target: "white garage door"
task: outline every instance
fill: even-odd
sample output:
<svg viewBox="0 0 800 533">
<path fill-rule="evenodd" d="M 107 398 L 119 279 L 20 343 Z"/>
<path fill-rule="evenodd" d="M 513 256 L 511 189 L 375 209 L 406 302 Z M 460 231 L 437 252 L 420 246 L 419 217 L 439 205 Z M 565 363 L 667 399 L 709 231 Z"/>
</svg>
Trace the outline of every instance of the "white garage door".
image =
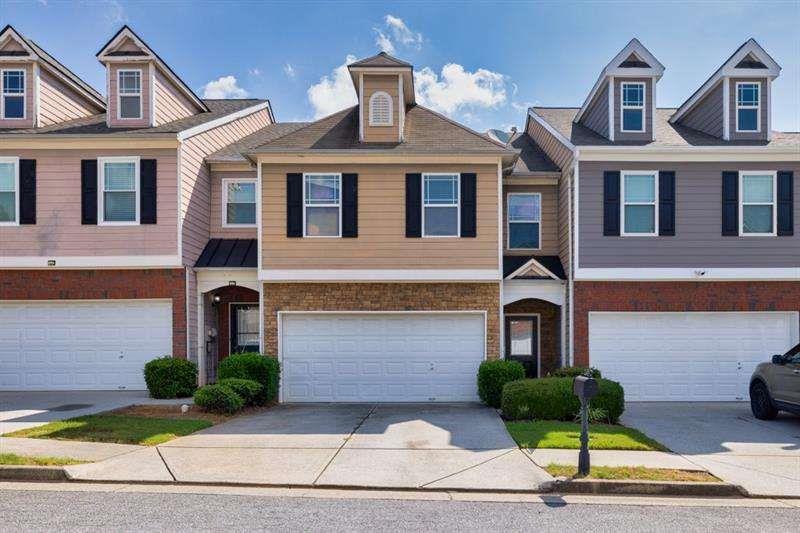
<svg viewBox="0 0 800 533">
<path fill-rule="evenodd" d="M 771 355 L 784 352 L 797 342 L 799 314 L 790 312 L 716 313 L 691 312 L 683 313 L 589 313 L 589 340 L 590 364 L 602 370 L 604 376 L 621 382 L 624 387 L 626 399 L 634 401 L 731 401 L 748 399 L 749 379 L 756 365 L 770 359 Z"/>
<path fill-rule="evenodd" d="M 484 313 L 407 313 L 301 314 L 281 313 L 282 402 L 389 402 L 477 401 L 476 374 L 485 353 Z"/>
<path fill-rule="evenodd" d="M 172 353 L 172 309 L 170 301 L 154 300 L 140 300 L 78 301 L 0 302 L 0 390 L 93 390 L 146 389 L 142 369 L 146 361 Z"/>
</svg>

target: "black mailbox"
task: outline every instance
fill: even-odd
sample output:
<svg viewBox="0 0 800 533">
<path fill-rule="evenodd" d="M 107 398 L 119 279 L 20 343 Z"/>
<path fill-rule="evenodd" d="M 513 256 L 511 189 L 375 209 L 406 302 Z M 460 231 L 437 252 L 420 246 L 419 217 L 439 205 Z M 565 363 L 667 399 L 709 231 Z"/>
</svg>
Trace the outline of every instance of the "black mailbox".
<svg viewBox="0 0 800 533">
<path fill-rule="evenodd" d="M 598 392 L 598 383 L 594 378 L 583 376 L 576 376 L 573 381 L 573 393 L 582 400 L 587 400 L 596 396 Z"/>
</svg>

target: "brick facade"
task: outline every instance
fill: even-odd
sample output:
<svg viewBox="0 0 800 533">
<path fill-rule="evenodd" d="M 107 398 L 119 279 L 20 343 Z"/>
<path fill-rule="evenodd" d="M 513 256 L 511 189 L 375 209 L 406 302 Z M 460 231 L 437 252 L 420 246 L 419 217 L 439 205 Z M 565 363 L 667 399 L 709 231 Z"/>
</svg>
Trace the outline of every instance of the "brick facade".
<svg viewBox="0 0 800 533">
<path fill-rule="evenodd" d="M 702 312 L 725 311 L 800 311 L 800 282 L 764 282 L 574 282 L 574 295 L 575 365 L 587 365 L 589 360 L 588 331 L 589 311 L 601 311 L 681 312 L 688 311 Z"/>
<path fill-rule="evenodd" d="M 134 269 L 129 270 L 0 270 L 0 300 L 73 300 L 84 299 L 93 300 L 116 299 L 172 299 L 173 327 L 172 339 L 174 357 L 186 358 L 186 322 L 185 277 L 183 269 Z"/>
<path fill-rule="evenodd" d="M 507 304 L 504 308 L 504 315 L 523 314 L 538 314 L 540 319 L 540 375 L 544 376 L 561 366 L 561 357 L 560 353 L 561 335 L 560 327 L 561 319 L 561 310 L 559 306 L 546 301 L 530 298 Z"/>
<path fill-rule="evenodd" d="M 277 355 L 277 311 L 449 311 L 466 310 L 487 311 L 487 357 L 493 359 L 499 357 L 499 283 L 269 283 L 264 285 L 264 334 L 265 352 L 270 355 Z"/>
</svg>

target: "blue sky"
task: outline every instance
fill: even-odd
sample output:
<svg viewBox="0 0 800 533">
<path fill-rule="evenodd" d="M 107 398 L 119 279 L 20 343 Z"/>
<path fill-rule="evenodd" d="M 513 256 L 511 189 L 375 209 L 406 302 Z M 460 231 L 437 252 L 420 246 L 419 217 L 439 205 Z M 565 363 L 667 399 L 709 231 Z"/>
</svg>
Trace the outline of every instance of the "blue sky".
<svg viewBox="0 0 800 533">
<path fill-rule="evenodd" d="M 59 1 L 55 0 L 0 0 L 0 25 L 11 23 L 97 88 L 104 87 L 104 72 L 93 55 L 122 24 L 128 23 L 199 95 L 269 97 L 279 121 L 309 120 L 350 104 L 354 92 L 342 67 L 349 57 L 362 58 L 378 52 L 382 47 L 415 65 L 419 101 L 477 129 L 522 125 L 527 105 L 580 106 L 601 69 L 632 37 L 637 37 L 667 68 L 658 88 L 658 107 L 679 106 L 746 39 L 754 36 L 784 69 L 773 85 L 773 128 L 786 131 L 800 130 L 800 1 L 715 2 L 470 2 L 214 2 L 94 0 Z"/>
</svg>

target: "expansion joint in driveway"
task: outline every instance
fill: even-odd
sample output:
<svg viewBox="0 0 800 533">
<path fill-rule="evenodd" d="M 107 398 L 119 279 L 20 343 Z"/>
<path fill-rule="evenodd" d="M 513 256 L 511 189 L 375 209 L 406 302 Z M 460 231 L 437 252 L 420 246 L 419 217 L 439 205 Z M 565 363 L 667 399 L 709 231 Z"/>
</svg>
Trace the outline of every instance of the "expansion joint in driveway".
<svg viewBox="0 0 800 533">
<path fill-rule="evenodd" d="M 365 416 L 360 420 L 349 434 L 344 438 L 342 443 L 330 459 L 321 470 L 312 483 L 312 485 L 316 485 L 321 477 L 329 467 L 353 435 L 374 412 L 377 409 L 378 405 L 374 404 Z"/>
</svg>

